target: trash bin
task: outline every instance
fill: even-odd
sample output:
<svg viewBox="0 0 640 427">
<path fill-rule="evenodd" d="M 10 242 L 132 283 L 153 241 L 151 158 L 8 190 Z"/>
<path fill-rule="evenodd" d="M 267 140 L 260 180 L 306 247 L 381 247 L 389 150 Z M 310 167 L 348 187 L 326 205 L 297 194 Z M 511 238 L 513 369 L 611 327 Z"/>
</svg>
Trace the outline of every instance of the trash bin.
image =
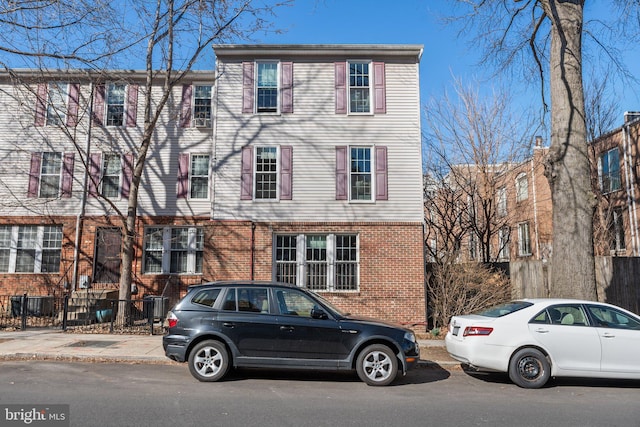
<svg viewBox="0 0 640 427">
<path fill-rule="evenodd" d="M 143 300 L 143 309 L 145 318 L 161 319 L 165 319 L 168 309 L 168 297 L 156 296 L 151 295 L 149 296 L 145 296 Z"/>
</svg>

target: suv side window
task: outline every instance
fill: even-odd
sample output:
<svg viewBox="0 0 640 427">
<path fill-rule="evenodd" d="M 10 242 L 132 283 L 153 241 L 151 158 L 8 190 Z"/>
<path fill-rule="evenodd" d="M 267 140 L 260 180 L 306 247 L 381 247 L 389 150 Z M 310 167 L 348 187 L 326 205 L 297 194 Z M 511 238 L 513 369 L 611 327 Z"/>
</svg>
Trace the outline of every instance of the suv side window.
<svg viewBox="0 0 640 427">
<path fill-rule="evenodd" d="M 302 292 L 295 290 L 276 290 L 276 296 L 280 310 L 280 313 L 284 314 L 295 315 L 306 317 L 311 317 L 311 312 L 317 303 Z"/>
<path fill-rule="evenodd" d="M 214 305 L 217 299 L 220 294 L 221 289 L 217 288 L 212 289 L 206 289 L 199 292 L 193 297 L 191 301 L 192 303 L 206 306 L 211 307 Z"/>
<path fill-rule="evenodd" d="M 252 288 L 238 288 L 229 289 L 224 302 L 221 310 L 262 313 L 269 313 L 269 309 L 268 290 L 265 288 Z"/>
</svg>

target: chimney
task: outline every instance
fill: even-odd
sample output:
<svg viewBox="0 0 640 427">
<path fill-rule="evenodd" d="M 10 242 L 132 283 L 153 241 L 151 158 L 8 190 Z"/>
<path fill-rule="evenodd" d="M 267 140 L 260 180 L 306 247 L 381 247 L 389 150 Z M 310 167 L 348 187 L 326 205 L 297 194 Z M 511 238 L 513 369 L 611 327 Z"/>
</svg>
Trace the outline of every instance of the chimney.
<svg viewBox="0 0 640 427">
<path fill-rule="evenodd" d="M 629 123 L 637 120 L 640 119 L 640 112 L 636 111 L 637 112 L 625 112 L 624 115 L 624 123 L 627 124 Z"/>
<path fill-rule="evenodd" d="M 535 136 L 535 143 L 534 147 L 537 148 L 542 148 L 543 139 L 542 136 Z"/>
</svg>

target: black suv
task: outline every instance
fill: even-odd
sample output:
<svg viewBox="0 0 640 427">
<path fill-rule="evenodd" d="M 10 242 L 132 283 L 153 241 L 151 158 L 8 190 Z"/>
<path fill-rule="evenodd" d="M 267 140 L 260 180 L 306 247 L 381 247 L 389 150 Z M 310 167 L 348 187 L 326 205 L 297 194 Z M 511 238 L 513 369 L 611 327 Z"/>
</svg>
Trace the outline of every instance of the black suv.
<svg viewBox="0 0 640 427">
<path fill-rule="evenodd" d="M 217 381 L 224 377 L 230 367 L 281 368 L 324 370 L 356 370 L 361 380 L 370 385 L 389 385 L 401 371 L 403 375 L 419 360 L 419 347 L 412 330 L 375 320 L 353 317 L 338 310 L 317 294 L 292 285 L 267 282 L 214 282 L 190 287 L 187 294 L 168 314 L 168 333 L 162 338 L 166 356 L 181 363 L 187 361 L 191 374 L 200 381 Z"/>
</svg>

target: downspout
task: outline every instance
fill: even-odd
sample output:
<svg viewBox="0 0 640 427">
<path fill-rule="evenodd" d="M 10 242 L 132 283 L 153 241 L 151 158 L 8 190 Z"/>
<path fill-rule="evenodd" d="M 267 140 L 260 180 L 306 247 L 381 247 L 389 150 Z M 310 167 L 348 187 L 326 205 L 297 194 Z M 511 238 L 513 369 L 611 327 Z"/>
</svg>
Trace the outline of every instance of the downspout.
<svg viewBox="0 0 640 427">
<path fill-rule="evenodd" d="M 638 256 L 640 243 L 637 231 L 637 219 L 635 195 L 635 188 L 632 182 L 630 162 L 631 162 L 631 157 L 629 151 L 629 126 L 627 122 L 623 126 L 623 161 L 625 174 L 627 201 L 627 205 L 629 213 L 629 224 L 632 246 L 632 256 Z"/>
<path fill-rule="evenodd" d="M 89 176 L 90 149 L 92 122 L 93 85 L 93 81 L 90 81 L 90 90 L 88 112 L 88 127 L 86 135 L 85 158 L 87 163 L 87 167 L 85 167 L 83 179 L 83 188 L 81 200 L 80 210 L 77 215 L 76 219 L 75 238 L 73 261 L 72 290 L 73 292 L 77 289 L 79 254 L 79 248 L 82 232 L 82 224 L 86 209 L 87 195 L 87 187 Z"/>
<path fill-rule="evenodd" d="M 538 226 L 538 220 L 537 197 L 536 186 L 535 163 L 536 158 L 535 153 L 535 148 L 539 148 L 538 147 L 537 143 L 534 149 L 534 156 L 531 162 L 532 189 L 533 198 L 534 224 L 534 228 L 536 247 L 536 259 L 540 260 L 540 240 Z"/>
<path fill-rule="evenodd" d="M 251 257 L 250 274 L 250 278 L 252 281 L 255 280 L 255 235 L 256 223 L 252 221 L 251 224 Z"/>
</svg>

